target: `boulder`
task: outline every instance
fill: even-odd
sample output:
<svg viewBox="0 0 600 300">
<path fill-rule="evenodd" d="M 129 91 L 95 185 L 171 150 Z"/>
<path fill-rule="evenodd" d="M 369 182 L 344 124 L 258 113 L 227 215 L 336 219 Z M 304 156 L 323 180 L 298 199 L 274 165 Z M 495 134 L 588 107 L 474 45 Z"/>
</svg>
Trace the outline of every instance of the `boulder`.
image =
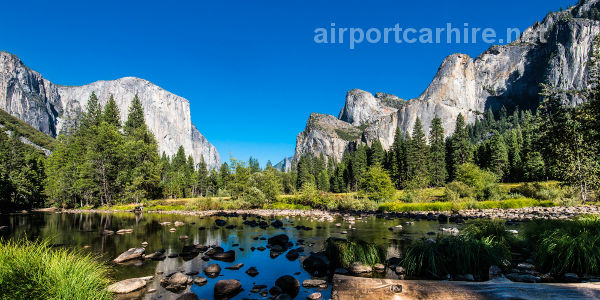
<svg viewBox="0 0 600 300">
<path fill-rule="evenodd" d="M 198 297 L 195 293 L 191 292 L 187 292 L 176 298 L 176 300 L 196 300 L 200 299 Z"/>
<path fill-rule="evenodd" d="M 207 278 L 203 277 L 197 277 L 193 279 L 193 283 L 197 285 L 202 286 L 206 284 L 207 282 Z"/>
<path fill-rule="evenodd" d="M 321 293 L 316 292 L 311 294 L 307 297 L 307 300 L 318 300 L 322 299 L 322 297 Z"/>
<path fill-rule="evenodd" d="M 354 274 L 358 274 L 371 273 L 372 271 L 372 267 L 361 263 L 360 262 L 356 262 L 352 264 L 349 270 L 350 272 Z"/>
<path fill-rule="evenodd" d="M 246 272 L 249 276 L 254 277 L 258 275 L 259 273 L 255 267 L 250 267 Z"/>
<path fill-rule="evenodd" d="M 146 281 L 140 278 L 131 278 L 133 279 L 128 279 L 117 282 L 110 285 L 107 288 L 108 291 L 113 293 L 120 294 L 125 294 L 133 292 L 141 289 L 145 287 L 146 285 Z"/>
<path fill-rule="evenodd" d="M 287 248 L 287 245 L 289 241 L 289 237 L 285 234 L 281 234 L 272 237 L 268 239 L 268 244 L 273 245 L 279 245 L 285 248 Z"/>
<path fill-rule="evenodd" d="M 292 249 L 287 252 L 289 253 L 286 253 L 286 257 L 287 259 L 292 261 L 298 258 L 299 256 L 299 251 L 296 249 Z"/>
<path fill-rule="evenodd" d="M 330 267 L 330 262 L 324 252 L 320 252 L 318 253 L 311 253 L 310 256 L 305 259 L 302 263 L 303 268 L 309 273 L 313 276 L 321 276 L 326 275 Z"/>
<path fill-rule="evenodd" d="M 271 223 L 271 227 L 272 226 L 275 228 L 281 228 L 283 226 L 283 222 L 279 220 L 275 220 Z"/>
<path fill-rule="evenodd" d="M 137 259 L 141 259 L 143 254 L 144 254 L 145 250 L 144 248 L 130 248 L 130 249 L 126 251 L 113 260 L 113 262 L 117 263 L 121 263 L 132 260 Z"/>
<path fill-rule="evenodd" d="M 237 264 L 232 266 L 226 267 L 224 268 L 226 269 L 233 270 L 237 270 L 241 269 L 244 265 L 243 263 L 239 263 Z"/>
<path fill-rule="evenodd" d="M 211 257 L 212 259 L 224 261 L 234 261 L 235 259 L 235 251 L 231 250 L 227 251 L 214 253 Z"/>
<path fill-rule="evenodd" d="M 221 271 L 221 267 L 218 264 L 214 263 L 205 267 L 203 271 L 207 276 L 211 278 L 215 278 L 219 275 Z"/>
<path fill-rule="evenodd" d="M 289 275 L 285 275 L 285 276 L 280 277 L 276 280 L 275 285 L 281 289 L 283 293 L 287 294 L 292 297 L 294 297 L 298 294 L 300 286 L 299 281 L 295 278 Z"/>
<path fill-rule="evenodd" d="M 303 280 L 302 286 L 306 288 L 315 288 L 326 284 L 326 282 L 325 280 L 313 279 Z"/>
<path fill-rule="evenodd" d="M 241 291 L 242 287 L 241 283 L 237 280 L 230 279 L 228 280 L 221 280 L 216 283 L 214 287 L 214 295 L 215 299 L 226 299 L 231 298 L 237 295 Z"/>
<path fill-rule="evenodd" d="M 216 221 L 215 219 L 215 224 L 218 226 L 225 226 L 227 223 L 227 221 L 221 219 L 217 219 Z"/>
</svg>

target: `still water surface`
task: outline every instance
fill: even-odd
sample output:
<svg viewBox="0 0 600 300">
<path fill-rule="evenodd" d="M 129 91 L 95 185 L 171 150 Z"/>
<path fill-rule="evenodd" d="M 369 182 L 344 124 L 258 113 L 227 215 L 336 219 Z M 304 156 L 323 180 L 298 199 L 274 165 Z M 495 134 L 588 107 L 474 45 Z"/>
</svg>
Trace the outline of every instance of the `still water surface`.
<svg viewBox="0 0 600 300">
<path fill-rule="evenodd" d="M 300 283 L 312 277 L 302 267 L 301 260 L 312 251 L 322 251 L 327 238 L 336 237 L 374 242 L 385 249 L 388 257 L 395 257 L 412 241 L 441 234 L 440 227 L 461 227 L 455 224 L 441 224 L 436 221 L 416 221 L 411 225 L 406 225 L 407 219 L 388 219 L 371 216 L 359 217 L 352 221 L 342 217 L 327 220 L 309 217 L 290 217 L 264 218 L 269 224 L 276 219 L 283 221 L 284 226 L 280 228 L 269 227 L 265 229 L 243 225 L 243 217 L 204 217 L 160 214 L 108 213 L 30 213 L 20 214 L 0 215 L 0 226 L 8 226 L 10 230 L 0 233 L 3 238 L 16 239 L 20 238 L 35 239 L 40 238 L 49 240 L 53 245 L 82 249 L 101 256 L 103 260 L 110 261 L 129 248 L 140 247 L 142 242 L 147 242 L 146 253 L 150 254 L 159 249 L 166 249 L 166 254 L 179 253 L 184 245 L 196 244 L 221 246 L 225 251 L 234 250 L 237 254 L 234 262 L 208 261 L 201 260 L 201 255 L 186 261 L 179 257 L 158 261 L 146 260 L 141 263 L 126 265 L 114 265 L 113 280 L 154 275 L 158 273 L 168 274 L 177 271 L 202 273 L 204 266 L 213 263 L 218 263 L 222 269 L 219 277 L 211 279 L 203 286 L 192 284 L 187 288 L 202 298 L 213 299 L 213 289 L 216 282 L 222 279 L 236 279 L 240 281 L 244 290 L 233 299 L 263 299 L 260 295 L 250 292 L 254 284 L 263 284 L 271 288 L 278 277 L 292 274 Z M 267 241 L 259 238 L 266 238 L 283 233 L 287 234 L 295 245 L 301 239 L 305 250 L 299 259 L 289 261 L 284 254 L 272 259 L 268 251 L 251 251 L 251 247 L 266 246 Z M 148 286 L 155 289 L 156 293 L 141 295 L 146 299 L 176 299 L 179 295 L 161 288 L 159 282 L 163 275 L 158 275 Z M 305 299 L 310 293 L 320 291 L 325 299 L 330 299 L 331 289 L 329 284 L 327 289 L 321 290 L 301 288 L 296 299 Z M 121 235 L 102 235 L 104 229 L 115 230 L 133 228 L 133 233 Z M 231 229 L 214 225 L 216 219 L 226 220 L 228 225 L 236 225 Z M 244 272 L 253 265 L 260 273 L 255 277 L 251 277 Z M 160 222 L 184 222 L 183 226 L 162 226 Z M 240 270 L 229 270 L 224 268 L 240 263 L 245 264 Z M 398 278 L 389 270 L 383 277 Z M 403 225 L 402 231 L 388 229 L 397 225 Z M 311 230 L 297 230 L 294 226 L 306 226 Z M 248 216 L 246 220 L 259 220 L 253 216 Z M 181 235 L 187 235 L 189 239 L 181 240 Z M 171 233 L 170 228 L 177 228 Z"/>
</svg>

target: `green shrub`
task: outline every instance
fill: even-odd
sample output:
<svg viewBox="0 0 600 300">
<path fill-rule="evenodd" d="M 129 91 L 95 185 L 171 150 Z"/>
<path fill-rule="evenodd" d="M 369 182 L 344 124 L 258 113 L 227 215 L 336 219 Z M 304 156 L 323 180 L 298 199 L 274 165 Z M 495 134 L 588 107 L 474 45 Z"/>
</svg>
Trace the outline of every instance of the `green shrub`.
<svg viewBox="0 0 600 300">
<path fill-rule="evenodd" d="M 524 183 L 516 187 L 511 189 L 511 192 L 520 194 L 524 196 L 541 200 L 557 200 L 565 196 L 565 191 L 556 186 L 546 183 L 544 184 L 537 182 L 533 183 Z"/>
<path fill-rule="evenodd" d="M 469 194 L 468 197 L 474 196 L 479 200 L 500 199 L 501 195 L 501 191 L 498 184 L 498 178 L 494 173 L 481 169 L 473 163 L 467 163 L 459 166 L 456 176 L 456 181 L 461 182 L 472 190 Z"/>
<path fill-rule="evenodd" d="M 582 216 L 572 220 L 536 220 L 526 223 L 524 232 L 527 240 L 531 248 L 535 250 L 535 257 L 536 265 L 541 271 L 550 272 L 557 274 L 563 274 L 568 272 L 580 274 L 600 274 L 600 216 Z"/>
<path fill-rule="evenodd" d="M 476 279 L 483 280 L 488 279 L 488 270 L 491 265 L 505 266 L 508 262 L 510 257 L 510 252 L 504 247 L 490 238 L 484 238 L 480 240 L 468 238 L 463 236 L 455 237 L 443 237 L 434 242 L 429 240 L 416 242 L 409 246 L 401 259 L 401 265 L 405 268 L 408 275 L 425 278 L 440 279 L 445 278 L 446 274 L 456 275 L 461 274 L 472 274 Z"/>
<path fill-rule="evenodd" d="M 366 173 L 362 178 L 360 182 L 360 192 L 361 196 L 365 196 L 371 200 L 379 202 L 387 200 L 392 200 L 396 192 L 395 188 L 387 172 L 380 165 L 370 166 Z"/>
<path fill-rule="evenodd" d="M 514 240 L 514 234 L 508 232 L 506 225 L 504 220 L 498 219 L 491 220 L 485 219 L 479 219 L 475 220 L 469 220 L 466 224 L 466 226 L 462 229 L 461 234 L 467 238 L 480 240 L 483 239 L 488 238 L 501 244 L 509 247 Z"/>
<path fill-rule="evenodd" d="M 325 249 L 326 253 L 332 264 L 335 267 L 349 268 L 353 263 L 358 262 L 372 266 L 379 263 L 383 263 L 385 258 L 385 254 L 382 249 L 376 246 L 375 244 L 362 241 L 353 241 L 336 238 L 328 238 L 326 242 Z"/>
<path fill-rule="evenodd" d="M 96 258 L 88 254 L 57 248 L 52 248 L 47 242 L 11 241 L 0 240 L 0 299 L 112 299 L 111 294 L 105 289 L 109 283 L 108 275 L 109 271 L 106 265 L 98 262 Z"/>
</svg>

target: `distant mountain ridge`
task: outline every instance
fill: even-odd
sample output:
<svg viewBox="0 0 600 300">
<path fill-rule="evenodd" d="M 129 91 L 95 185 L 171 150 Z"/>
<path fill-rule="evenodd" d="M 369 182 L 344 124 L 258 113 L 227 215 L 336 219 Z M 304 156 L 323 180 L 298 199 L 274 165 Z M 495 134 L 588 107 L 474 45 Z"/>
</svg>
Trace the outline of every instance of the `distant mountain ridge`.
<svg viewBox="0 0 600 300">
<path fill-rule="evenodd" d="M 218 168 L 222 162 L 217 150 L 197 129 L 191 121 L 190 104 L 188 100 L 167 91 L 146 80 L 134 77 L 129 77 L 108 81 L 99 81 L 81 86 L 63 86 L 54 84 L 26 66 L 17 56 L 4 51 L 0 51 L 0 108 L 50 136 L 55 137 L 68 126 L 69 116 L 75 116 L 84 110 L 91 93 L 95 92 L 103 106 L 112 94 L 120 110 L 122 120 L 126 119 L 129 107 L 136 93 L 143 105 L 146 123 L 157 139 L 160 153 L 164 152 L 168 155 L 175 155 L 179 146 L 183 146 L 187 154 L 191 155 L 197 163 L 202 156 L 210 168 Z"/>
<path fill-rule="evenodd" d="M 445 134 L 453 133 L 456 118 L 461 113 L 471 124 L 489 108 L 496 110 L 504 106 L 510 109 L 516 107 L 528 109 L 537 107 L 540 100 L 540 84 L 545 83 L 564 90 L 578 90 L 586 87 L 588 78 L 588 62 L 595 38 L 600 31 L 600 22 L 587 18 L 600 8 L 599 0 L 586 0 L 562 12 L 549 13 L 542 22 L 538 22 L 524 31 L 516 41 L 507 45 L 494 45 L 475 59 L 463 54 L 454 54 L 447 57 L 442 63 L 428 88 L 417 98 L 406 101 L 392 95 L 381 93 L 373 94 L 356 89 L 347 92 L 345 104 L 338 117 L 312 113 L 304 130 L 297 136 L 294 162 L 303 154 L 324 155 L 339 161 L 345 152 L 359 142 L 369 143 L 378 138 L 386 150 L 391 147 L 396 129 L 410 134 L 417 118 L 421 120 L 424 128 L 427 132 L 434 116 L 441 117 Z M 565 103 L 573 105 L 581 103 L 581 99 L 574 96 L 564 99 Z"/>
</svg>

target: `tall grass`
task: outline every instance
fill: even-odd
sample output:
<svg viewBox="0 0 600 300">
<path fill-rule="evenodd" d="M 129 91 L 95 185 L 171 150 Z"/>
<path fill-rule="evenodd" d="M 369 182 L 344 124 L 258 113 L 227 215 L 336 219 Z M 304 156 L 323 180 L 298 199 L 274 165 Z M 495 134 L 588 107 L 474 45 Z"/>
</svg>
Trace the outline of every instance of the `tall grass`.
<svg viewBox="0 0 600 300">
<path fill-rule="evenodd" d="M 415 243 L 408 247 L 402 258 L 401 264 L 406 270 L 408 275 L 425 278 L 440 279 L 445 278 L 446 274 L 456 275 L 459 274 L 472 274 L 477 279 L 484 280 L 488 278 L 488 270 L 491 265 L 498 265 L 502 266 L 507 264 L 510 254 L 506 247 L 496 242 L 492 238 L 474 239 L 461 236 L 456 237 L 444 237 L 439 239 L 435 242 L 429 241 L 420 241 Z"/>
<path fill-rule="evenodd" d="M 507 231 L 507 227 L 504 220 L 498 219 L 491 220 L 485 219 L 478 219 L 476 220 L 469 220 L 466 225 L 461 232 L 462 235 L 467 238 L 480 240 L 483 239 L 488 238 L 508 247 L 510 246 L 515 239 L 514 234 Z"/>
<path fill-rule="evenodd" d="M 361 241 L 352 241 L 336 238 L 329 238 L 326 242 L 326 253 L 332 264 L 336 267 L 349 268 L 353 263 L 358 262 L 372 266 L 379 263 L 383 263 L 385 255 L 382 250 L 374 244 Z"/>
<path fill-rule="evenodd" d="M 525 236 L 532 249 L 535 249 L 535 256 L 536 266 L 542 271 L 557 274 L 571 273 L 586 274 L 600 274 L 600 216 L 582 216 L 572 220 L 538 220 L 527 223 L 525 229 Z"/>
<path fill-rule="evenodd" d="M 468 209 L 494 209 L 498 208 L 507 209 L 511 209 L 529 207 L 551 207 L 557 205 L 552 201 L 540 201 L 535 199 L 525 198 L 519 198 L 496 201 L 492 200 L 488 201 L 468 201 L 416 203 L 407 203 L 399 201 L 383 203 L 379 206 L 379 210 L 386 211 L 400 212 L 421 211 L 454 211 Z"/>
<path fill-rule="evenodd" d="M 109 270 L 107 266 L 99 262 L 91 255 L 69 250 L 52 248 L 47 242 L 32 242 L 24 240 L 14 241 L 7 241 L 0 239 L 0 299 L 111 299 L 111 294 L 105 289 L 109 283 Z"/>
</svg>

